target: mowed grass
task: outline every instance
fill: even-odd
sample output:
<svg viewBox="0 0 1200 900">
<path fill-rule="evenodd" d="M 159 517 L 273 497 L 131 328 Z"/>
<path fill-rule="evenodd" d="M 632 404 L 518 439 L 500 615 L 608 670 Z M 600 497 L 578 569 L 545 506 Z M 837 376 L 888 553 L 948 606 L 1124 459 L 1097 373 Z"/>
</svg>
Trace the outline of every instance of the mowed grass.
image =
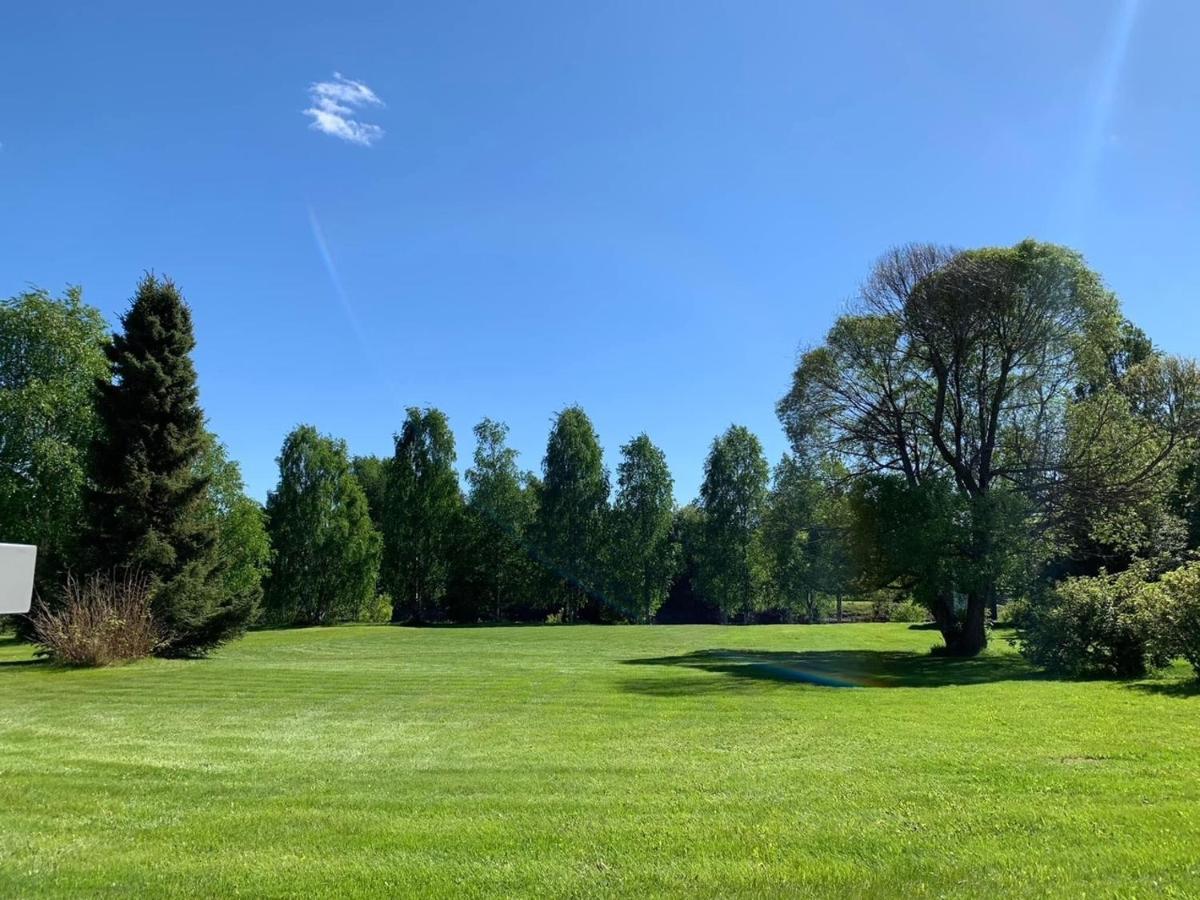
<svg viewBox="0 0 1200 900">
<path fill-rule="evenodd" d="M 108 670 L 60 671 L 30 662 L 29 648 L 0 642 L 0 896 L 93 895 L 737 896 L 1200 896 L 1200 700 L 1184 667 L 1143 683 L 1040 679 L 1002 644 L 980 660 L 956 661 L 928 657 L 937 633 L 892 623 L 838 626 L 433 628 L 355 627 L 255 633 L 201 662 L 150 661 Z"/>
</svg>

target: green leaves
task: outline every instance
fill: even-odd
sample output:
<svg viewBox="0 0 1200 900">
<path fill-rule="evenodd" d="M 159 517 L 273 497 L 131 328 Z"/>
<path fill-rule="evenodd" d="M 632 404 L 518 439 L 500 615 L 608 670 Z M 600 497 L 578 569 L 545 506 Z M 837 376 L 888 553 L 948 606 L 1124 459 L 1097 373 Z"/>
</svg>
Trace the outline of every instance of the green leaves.
<svg viewBox="0 0 1200 900">
<path fill-rule="evenodd" d="M 410 616 L 419 622 L 432 613 L 444 602 L 461 521 L 462 499 L 454 466 L 455 456 L 454 439 L 446 417 L 439 409 L 408 408 L 403 430 L 395 437 L 395 452 L 389 471 L 383 523 L 384 547 L 384 583 L 396 602 L 394 619 Z"/>
<path fill-rule="evenodd" d="M 591 421 L 579 406 L 571 406 L 559 413 L 550 433 L 543 465 L 543 477 L 537 523 L 537 541 L 541 562 L 549 572 L 562 602 L 566 620 L 573 621 L 588 596 L 596 596 L 602 582 L 600 567 L 609 490 L 608 474 L 603 465 L 601 448 Z"/>
<path fill-rule="evenodd" d="M 305 425 L 295 428 L 285 439 L 279 458 L 280 480 L 277 488 L 269 495 L 266 507 L 274 559 L 264 601 L 268 617 L 277 623 L 326 624 L 356 618 L 370 607 L 375 596 L 382 542 L 371 522 L 365 494 L 351 470 L 345 443 L 320 434 L 314 427 Z"/>
<path fill-rule="evenodd" d="M 80 289 L 71 287 L 61 299 L 42 291 L 30 291 L 0 303 L 0 521 L 3 531 L 0 540 L 37 544 L 39 593 L 53 598 L 64 570 L 76 565 L 89 448 L 98 426 L 93 403 L 94 383 L 109 376 L 104 348 L 108 340 L 107 327 L 99 311 L 83 303 Z"/>
<path fill-rule="evenodd" d="M 664 453 L 643 433 L 621 447 L 622 460 L 618 467 L 618 489 L 611 516 L 610 543 L 606 569 L 612 588 L 611 597 L 623 607 L 628 617 L 644 623 L 650 622 L 665 599 L 671 580 L 679 567 L 678 548 L 671 540 L 674 510 L 673 481 Z"/>
<path fill-rule="evenodd" d="M 762 604 L 767 580 L 766 555 L 758 532 L 766 505 L 769 470 L 759 439 L 743 426 L 732 426 L 714 441 L 705 464 L 705 475 L 700 494 L 701 508 L 704 514 L 700 576 L 702 593 L 720 608 L 725 620 L 739 615 L 746 619 Z"/>
</svg>

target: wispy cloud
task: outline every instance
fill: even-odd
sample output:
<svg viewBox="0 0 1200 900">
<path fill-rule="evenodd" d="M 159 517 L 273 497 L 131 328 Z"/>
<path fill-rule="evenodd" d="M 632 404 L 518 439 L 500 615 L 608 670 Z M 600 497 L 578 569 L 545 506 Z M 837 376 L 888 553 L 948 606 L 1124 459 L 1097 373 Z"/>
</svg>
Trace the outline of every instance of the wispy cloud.
<svg viewBox="0 0 1200 900">
<path fill-rule="evenodd" d="M 369 146 L 384 135 L 384 131 L 380 126 L 360 121 L 354 117 L 359 109 L 372 106 L 384 106 L 383 102 L 366 84 L 346 78 L 339 73 L 334 73 L 334 80 L 313 83 L 309 88 L 311 106 L 302 112 L 312 119 L 310 127 L 323 133 L 363 146 Z"/>
</svg>

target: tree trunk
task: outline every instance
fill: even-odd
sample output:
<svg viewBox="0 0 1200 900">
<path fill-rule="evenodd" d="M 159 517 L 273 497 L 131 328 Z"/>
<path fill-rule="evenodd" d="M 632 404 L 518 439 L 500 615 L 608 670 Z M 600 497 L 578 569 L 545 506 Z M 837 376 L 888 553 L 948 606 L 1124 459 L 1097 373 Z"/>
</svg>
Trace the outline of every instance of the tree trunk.
<svg viewBox="0 0 1200 900">
<path fill-rule="evenodd" d="M 986 604 L 983 594 L 973 593 L 968 596 L 966 615 L 961 621 L 955 613 L 953 595 L 940 595 L 932 610 L 935 620 L 944 638 L 948 655 L 968 657 L 976 655 L 987 647 Z"/>
<path fill-rule="evenodd" d="M 843 622 L 843 599 L 841 594 L 838 594 L 836 599 L 837 609 L 837 621 L 839 624 Z"/>
</svg>

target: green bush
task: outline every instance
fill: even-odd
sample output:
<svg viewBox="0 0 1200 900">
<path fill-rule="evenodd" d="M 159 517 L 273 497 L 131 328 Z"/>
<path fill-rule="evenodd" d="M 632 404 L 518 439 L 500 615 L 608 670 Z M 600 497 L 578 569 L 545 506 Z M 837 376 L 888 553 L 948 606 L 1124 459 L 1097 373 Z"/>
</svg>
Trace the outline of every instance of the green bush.
<svg viewBox="0 0 1200 900">
<path fill-rule="evenodd" d="M 1015 616 L 1016 638 L 1025 657 L 1048 670 L 1068 674 L 1104 674 L 1126 677 L 1140 676 L 1167 663 L 1174 656 L 1170 634 L 1169 599 L 1158 583 L 1149 581 L 1149 569 L 1144 563 L 1118 575 L 1070 578 L 1053 588 L 1044 598 L 1024 604 Z"/>
<path fill-rule="evenodd" d="M 888 620 L 892 622 L 905 623 L 920 623 L 928 621 L 930 617 L 928 610 L 911 598 L 907 598 L 901 602 L 893 604 L 888 613 Z"/>
<path fill-rule="evenodd" d="M 1163 596 L 1163 602 L 1169 605 L 1169 631 L 1170 655 L 1184 657 L 1191 665 L 1200 679 L 1200 562 L 1194 562 L 1165 574 L 1155 586 Z"/>
<path fill-rule="evenodd" d="M 363 609 L 359 617 L 360 622 L 375 624 L 386 624 L 391 622 L 393 611 L 393 601 L 391 595 L 387 593 L 379 593 Z"/>
</svg>

